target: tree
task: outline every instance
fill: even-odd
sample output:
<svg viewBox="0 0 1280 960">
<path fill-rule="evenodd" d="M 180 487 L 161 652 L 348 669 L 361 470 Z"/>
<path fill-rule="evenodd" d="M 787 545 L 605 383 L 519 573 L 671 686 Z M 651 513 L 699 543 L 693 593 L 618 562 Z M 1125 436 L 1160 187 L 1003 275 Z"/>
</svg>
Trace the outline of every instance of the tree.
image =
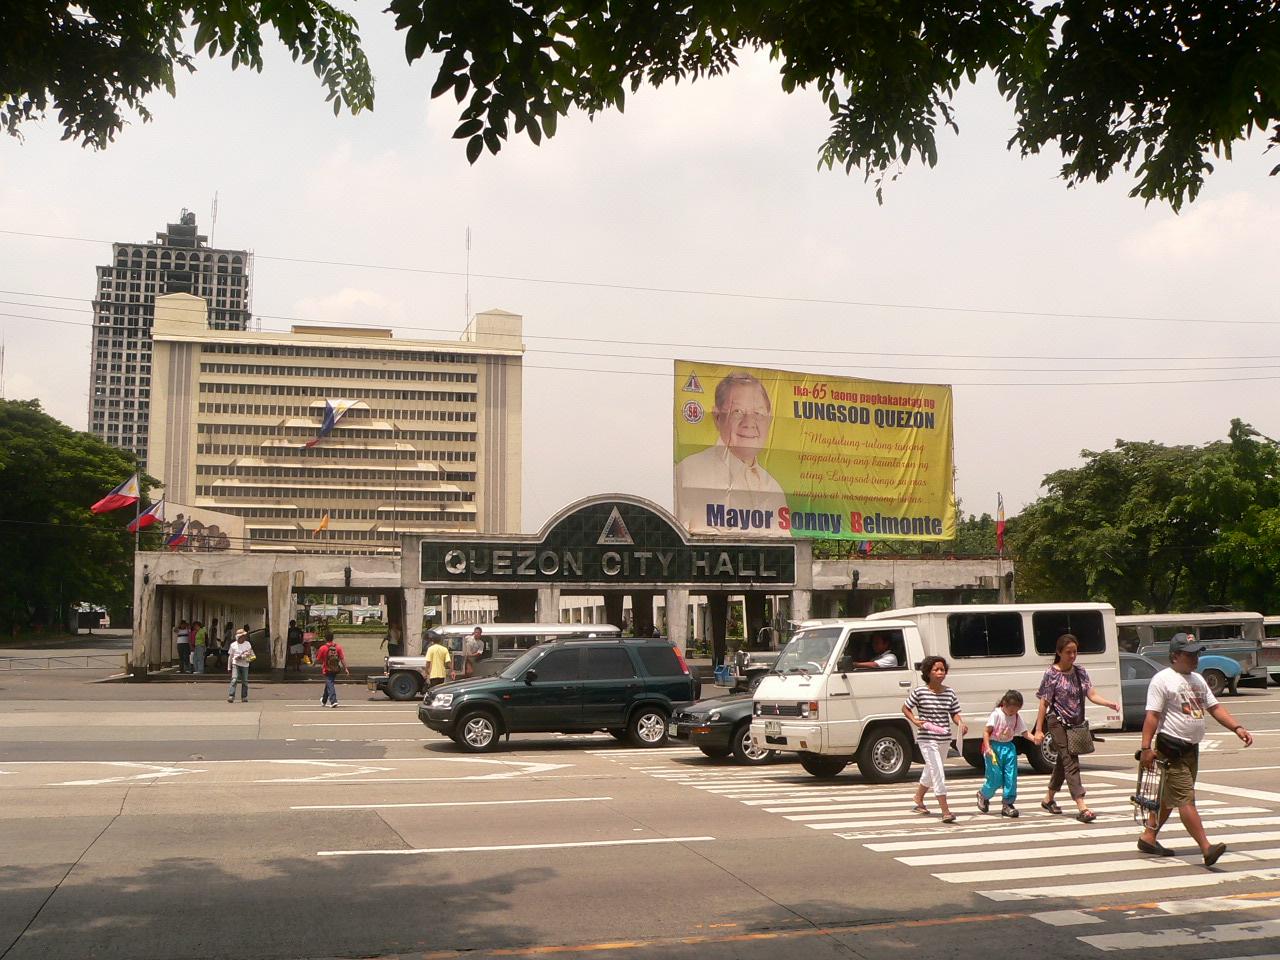
<svg viewBox="0 0 1280 960">
<path fill-rule="evenodd" d="M 230 56 L 233 67 L 243 65 L 262 71 L 263 27 L 269 27 L 295 59 L 310 64 L 326 88 L 336 114 L 344 105 L 354 112 L 373 106 L 373 80 L 358 34 L 356 20 L 323 0 L 243 0 L 232 5 L 198 0 L 78 0 L 74 3 L 48 0 L 0 4 L 0 123 L 10 134 L 19 135 L 23 124 L 56 109 L 66 139 L 80 139 L 86 146 L 105 147 L 124 126 L 123 107 L 135 111 L 145 121 L 152 117 L 143 100 L 158 88 L 174 95 L 176 70 L 195 71 L 195 59 L 185 48 L 184 32 L 195 30 L 190 42 L 196 54 L 206 49 L 210 56 Z"/>
<path fill-rule="evenodd" d="M 389 0 L 410 64 L 432 53 L 443 58 L 431 96 L 453 95 L 463 105 L 457 130 L 471 163 L 522 132 L 537 144 L 572 110 L 624 109 L 627 92 L 729 73 L 743 50 L 766 51 L 778 64 L 785 91 L 811 90 L 831 112 L 831 130 L 819 153 L 819 164 L 860 170 L 880 190 L 915 158 L 932 167 L 938 162 L 937 127 L 959 130 L 952 99 L 961 86 L 988 70 L 1014 108 L 1017 125 L 1007 145 L 1025 155 L 1056 148 L 1065 157 L 1059 173 L 1069 186 L 1131 170 L 1138 179 L 1130 195 L 1167 202 L 1175 209 L 1196 197 L 1217 156 L 1229 157 L 1236 142 L 1270 130 L 1272 146 L 1280 142 L 1280 7 L 1272 0 L 1137 0 L 1121 5 L 1089 0 L 992 0 L 978 4 L 956 0 L 728 0 L 712 3 L 575 0 Z M 73 6 L 47 1 L 0 7 L 0 63 L 6 63 L 0 106 L 10 132 L 54 102 L 67 135 L 102 147 L 120 127 L 120 102 L 148 117 L 141 99 L 159 86 L 172 92 L 174 67 L 194 68 L 181 43 L 184 23 L 196 27 L 195 47 L 261 69 L 261 26 L 272 25 L 294 57 L 313 64 L 335 104 L 358 110 L 372 105 L 372 82 L 353 19 L 316 0 L 265 0 L 233 4 L 88 0 Z"/>
<path fill-rule="evenodd" d="M 1043 481 L 1048 492 L 1009 522 L 1008 537 L 1017 559 L 1019 596 L 1037 600 L 1090 600 L 1111 602 L 1120 612 L 1194 610 L 1213 604 L 1260 610 L 1273 609 L 1280 599 L 1276 576 L 1280 568 L 1280 447 L 1237 419 L 1226 440 L 1199 447 L 1118 441 L 1111 451 L 1084 451 L 1085 465 L 1052 473 Z"/>
<path fill-rule="evenodd" d="M 134 537 L 124 529 L 133 510 L 94 515 L 89 507 L 135 471 L 130 454 L 109 446 L 86 432 L 75 431 L 43 412 L 38 401 L 0 401 L 0 556 L 4 556 L 6 575 L 0 579 L 0 631 L 33 626 L 60 627 L 66 623 L 71 603 L 84 601 L 107 607 L 116 619 L 131 606 Z"/>
</svg>

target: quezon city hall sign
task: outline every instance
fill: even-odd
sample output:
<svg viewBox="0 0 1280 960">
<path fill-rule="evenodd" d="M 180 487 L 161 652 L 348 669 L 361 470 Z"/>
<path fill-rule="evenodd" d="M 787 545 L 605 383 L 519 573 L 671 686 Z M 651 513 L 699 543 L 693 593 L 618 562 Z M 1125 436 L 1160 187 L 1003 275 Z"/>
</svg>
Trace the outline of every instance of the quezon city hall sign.
<svg viewBox="0 0 1280 960">
<path fill-rule="evenodd" d="M 421 578 L 424 583 L 596 584 L 695 585 L 792 585 L 795 578 L 795 548 L 793 544 L 715 543 L 691 543 L 662 516 L 636 503 L 612 500 L 590 503 L 560 519 L 540 540 L 502 541 L 421 541 Z"/>
</svg>

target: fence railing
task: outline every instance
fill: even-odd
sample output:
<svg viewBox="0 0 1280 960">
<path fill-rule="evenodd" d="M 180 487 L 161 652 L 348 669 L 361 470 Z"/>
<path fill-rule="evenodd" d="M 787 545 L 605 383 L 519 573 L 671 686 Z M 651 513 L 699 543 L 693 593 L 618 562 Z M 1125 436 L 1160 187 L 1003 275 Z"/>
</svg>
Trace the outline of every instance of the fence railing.
<svg viewBox="0 0 1280 960">
<path fill-rule="evenodd" d="M 0 671 L 46 670 L 63 669 L 85 669 L 101 667 L 119 667 L 123 672 L 128 670 L 128 654 L 102 654 L 96 655 L 43 656 L 39 657 L 12 657 L 0 656 Z"/>
</svg>

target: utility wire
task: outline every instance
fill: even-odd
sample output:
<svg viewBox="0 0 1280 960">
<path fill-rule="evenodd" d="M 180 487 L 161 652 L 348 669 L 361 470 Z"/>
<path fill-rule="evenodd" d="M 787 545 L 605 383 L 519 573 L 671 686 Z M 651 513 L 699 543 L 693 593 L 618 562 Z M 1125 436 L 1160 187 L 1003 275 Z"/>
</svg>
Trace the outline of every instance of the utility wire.
<svg viewBox="0 0 1280 960">
<path fill-rule="evenodd" d="M 556 285 L 685 296 L 693 296 L 813 305 L 825 305 L 967 314 L 987 314 L 1057 319 L 1117 320 L 1161 323 L 1280 326 L 1280 320 L 1217 319 L 1040 311 L 943 305 L 863 301 L 835 298 L 816 298 L 726 291 L 512 275 L 471 273 L 472 277 L 499 281 L 548 285 Z M 270 255 L 253 252 L 254 258 L 268 261 L 461 278 L 467 275 L 462 271 Z M 89 238 L 0 229 L 1 235 L 112 245 L 119 242 Z"/>
</svg>

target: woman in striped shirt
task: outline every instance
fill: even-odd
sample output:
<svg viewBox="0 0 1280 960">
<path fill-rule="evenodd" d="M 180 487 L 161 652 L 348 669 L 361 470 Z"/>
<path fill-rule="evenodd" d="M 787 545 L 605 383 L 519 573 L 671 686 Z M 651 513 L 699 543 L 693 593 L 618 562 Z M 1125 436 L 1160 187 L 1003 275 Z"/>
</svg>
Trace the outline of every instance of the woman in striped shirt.
<svg viewBox="0 0 1280 960">
<path fill-rule="evenodd" d="M 937 798 L 943 814 L 941 822 L 950 824 L 957 821 L 948 804 L 943 759 L 951 737 L 951 724 L 953 720 L 959 727 L 962 738 L 969 731 L 962 718 L 958 698 L 953 689 L 943 685 L 949 669 L 945 658 L 938 656 L 929 656 L 922 661 L 920 669 L 924 685 L 912 690 L 903 707 L 903 713 L 916 729 L 917 743 L 924 761 L 924 770 L 915 794 L 914 812 L 925 814 L 931 813 L 924 805 L 926 791 L 932 789 Z"/>
</svg>

